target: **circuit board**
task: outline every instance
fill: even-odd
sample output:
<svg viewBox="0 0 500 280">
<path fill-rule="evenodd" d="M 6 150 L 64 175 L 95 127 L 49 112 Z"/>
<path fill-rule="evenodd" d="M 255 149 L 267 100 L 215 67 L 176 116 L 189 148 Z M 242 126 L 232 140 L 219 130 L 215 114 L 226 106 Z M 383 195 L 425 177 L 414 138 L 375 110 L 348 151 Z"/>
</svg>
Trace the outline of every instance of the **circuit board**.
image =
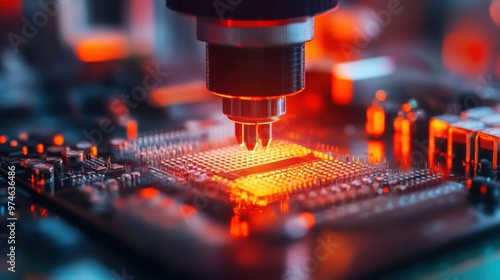
<svg viewBox="0 0 500 280">
<path fill-rule="evenodd" d="M 234 142 L 231 124 L 214 122 L 207 124 L 189 125 L 183 130 L 151 133 L 134 139 L 110 139 L 105 152 L 101 153 L 90 143 L 48 146 L 44 140 L 31 141 L 18 146 L 2 145 L 2 171 L 5 177 L 14 166 L 18 185 L 36 197 L 49 209 L 73 221 L 88 232 L 144 258 L 157 267 L 172 269 L 186 277 L 201 278 L 252 279 L 257 270 L 267 270 L 270 278 L 297 279 L 333 277 L 338 278 L 355 278 L 378 273 L 418 255 L 499 225 L 500 219 L 495 211 L 497 205 L 480 196 L 490 196 L 490 189 L 482 191 L 483 181 L 479 184 L 467 175 L 470 156 L 464 155 L 463 173 L 450 179 L 442 173 L 436 158 L 427 167 L 404 169 L 392 167 L 386 158 L 359 157 L 341 153 L 338 147 L 283 137 L 274 140 L 269 148 L 250 152 Z M 472 129 L 462 123 L 454 124 L 458 117 L 435 117 L 429 126 L 448 127 L 445 134 L 433 133 L 433 139 L 451 132 L 450 128 Z M 297 246 L 302 247 L 299 259 L 288 260 L 286 255 Z M 253 253 L 259 257 L 251 267 L 240 256 Z M 314 257 L 319 245 L 327 243 L 332 247 L 323 248 L 326 257 Z M 441 225 L 432 234 L 436 238 L 429 239 L 427 230 L 437 223 Z M 315 269 L 307 270 L 307 258 L 314 260 Z M 470 189 L 480 188 L 477 198 L 471 197 Z M 492 177 L 494 172 L 484 169 L 482 175 Z M 432 150 L 431 155 L 441 156 L 448 154 Z M 444 147 L 436 140 L 433 150 Z"/>
</svg>

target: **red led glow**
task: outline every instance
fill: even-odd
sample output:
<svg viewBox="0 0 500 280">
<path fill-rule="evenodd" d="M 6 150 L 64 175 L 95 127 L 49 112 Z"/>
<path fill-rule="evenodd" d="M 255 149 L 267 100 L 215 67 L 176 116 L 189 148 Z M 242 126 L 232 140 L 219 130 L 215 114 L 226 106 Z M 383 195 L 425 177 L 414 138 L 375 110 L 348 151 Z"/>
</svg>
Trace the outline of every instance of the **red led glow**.
<svg viewBox="0 0 500 280">
<path fill-rule="evenodd" d="M 458 28 L 450 33 L 444 38 L 443 45 L 443 60 L 444 64 L 449 71 L 455 74 L 476 78 L 479 75 L 483 74 L 487 69 L 492 56 L 492 43 L 489 35 L 476 29 Z"/>
<path fill-rule="evenodd" d="M 484 185 L 483 184 L 480 188 L 480 190 L 481 194 L 485 195 L 487 192 L 487 187 Z"/>
<path fill-rule="evenodd" d="M 154 197 L 159 194 L 159 190 L 158 190 L 154 188 L 145 188 L 140 191 L 140 195 L 144 198 L 150 198 Z"/>
</svg>

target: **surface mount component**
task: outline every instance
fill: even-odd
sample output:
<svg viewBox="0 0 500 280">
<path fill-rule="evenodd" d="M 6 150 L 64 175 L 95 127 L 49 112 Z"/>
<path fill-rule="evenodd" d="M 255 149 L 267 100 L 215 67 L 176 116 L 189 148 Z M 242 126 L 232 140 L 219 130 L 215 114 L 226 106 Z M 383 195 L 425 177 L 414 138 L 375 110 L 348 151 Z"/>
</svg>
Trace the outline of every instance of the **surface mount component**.
<svg viewBox="0 0 500 280">
<path fill-rule="evenodd" d="M 314 15 L 327 11 L 337 6 L 339 0 L 276 0 L 230 1 L 226 3 L 209 0 L 167 0 L 167 6 L 172 10 L 197 16 L 197 39 L 207 42 L 206 53 L 206 71 L 207 89 L 223 98 L 223 111 L 235 124 L 235 136 L 240 144 L 244 143 L 249 150 L 254 150 L 259 142 L 266 148 L 272 140 L 272 124 L 280 119 L 286 112 L 286 97 L 304 90 L 305 77 L 304 66 L 304 43 L 314 38 Z"/>
</svg>

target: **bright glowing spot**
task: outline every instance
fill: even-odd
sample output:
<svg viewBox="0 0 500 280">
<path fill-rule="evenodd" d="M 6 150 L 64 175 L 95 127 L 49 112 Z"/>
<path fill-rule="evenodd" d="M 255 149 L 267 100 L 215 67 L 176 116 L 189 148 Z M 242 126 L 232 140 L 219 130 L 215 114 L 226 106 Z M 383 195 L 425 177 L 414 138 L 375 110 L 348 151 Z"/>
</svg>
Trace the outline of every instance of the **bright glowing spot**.
<svg viewBox="0 0 500 280">
<path fill-rule="evenodd" d="M 40 143 L 38 145 L 37 143 L 36 150 L 38 153 L 43 153 L 44 151 L 44 145 Z"/>
<path fill-rule="evenodd" d="M 368 142 L 368 153 L 370 158 L 369 159 L 370 163 L 373 163 L 380 162 L 385 153 L 385 147 L 383 142 L 379 141 L 373 141 L 373 140 Z"/>
<path fill-rule="evenodd" d="M 158 190 L 154 188 L 145 188 L 140 191 L 140 195 L 144 198 L 150 198 L 154 197 L 159 194 L 159 190 Z"/>
<path fill-rule="evenodd" d="M 322 109 L 323 105 L 323 101 L 319 93 L 315 92 L 310 92 L 305 95 L 304 94 L 304 99 L 303 101 L 304 107 L 307 111 L 316 112 L 320 111 Z"/>
<path fill-rule="evenodd" d="M 449 34 L 444 38 L 442 55 L 444 64 L 449 71 L 456 74 L 467 76 L 475 78 L 486 71 L 489 65 L 492 53 L 492 48 L 490 36 L 477 31 L 477 30 L 459 29 Z"/>
<path fill-rule="evenodd" d="M 5 144 L 6 143 L 8 139 L 7 136 L 3 135 L 1 135 L 0 138 L 0 144 Z"/>
<path fill-rule="evenodd" d="M 106 32 L 102 34 L 93 34 L 87 38 L 80 40 L 76 46 L 76 53 L 79 59 L 85 62 L 95 62 L 113 60 L 119 59 L 127 57 L 130 53 L 127 36 L 123 34 L 118 34 L 111 32 Z"/>
<path fill-rule="evenodd" d="M 340 78 L 334 75 L 332 81 L 332 88 L 331 90 L 332 100 L 335 104 L 342 105 L 348 105 L 352 101 L 354 89 L 354 85 L 353 81 L 348 79 Z"/>
<path fill-rule="evenodd" d="M 18 141 L 14 140 L 13 139 L 10 143 L 11 147 L 17 147 L 18 145 Z"/>
<path fill-rule="evenodd" d="M 98 155 L 98 150 L 97 145 L 96 147 L 95 145 L 91 147 L 90 150 L 90 155 L 92 158 L 96 158 Z"/>
<path fill-rule="evenodd" d="M 209 99 L 214 96 L 206 89 L 206 84 L 202 83 L 194 82 L 196 83 L 191 83 L 173 86 L 160 87 L 151 91 L 149 95 L 149 102 L 154 105 L 163 107 L 168 106 L 179 104 L 189 103 L 196 102 Z"/>
<path fill-rule="evenodd" d="M 126 128 L 127 134 L 127 138 L 133 140 L 138 138 L 138 126 L 137 121 L 133 120 L 129 120 L 127 123 Z"/>
<path fill-rule="evenodd" d="M 411 112 L 412 108 L 412 107 L 409 103 L 405 103 L 404 105 L 403 103 L 402 110 L 406 112 Z"/>
<path fill-rule="evenodd" d="M 53 143 L 58 146 L 60 146 L 64 144 L 64 135 L 60 134 L 56 134 L 58 135 L 55 135 L 53 139 Z"/>
<path fill-rule="evenodd" d="M 315 217 L 312 213 L 306 212 L 305 212 L 301 214 L 300 217 L 301 218 L 305 228 L 312 228 L 315 224 Z"/>
<path fill-rule="evenodd" d="M 22 149 L 22 153 L 23 155 L 27 155 L 28 153 L 28 147 L 27 146 L 23 146 Z"/>
<path fill-rule="evenodd" d="M 379 137 L 384 133 L 385 129 L 385 111 L 383 107 L 377 106 L 371 106 L 367 109 L 366 114 L 367 120 L 365 128 L 367 134 L 375 137 Z"/>
</svg>

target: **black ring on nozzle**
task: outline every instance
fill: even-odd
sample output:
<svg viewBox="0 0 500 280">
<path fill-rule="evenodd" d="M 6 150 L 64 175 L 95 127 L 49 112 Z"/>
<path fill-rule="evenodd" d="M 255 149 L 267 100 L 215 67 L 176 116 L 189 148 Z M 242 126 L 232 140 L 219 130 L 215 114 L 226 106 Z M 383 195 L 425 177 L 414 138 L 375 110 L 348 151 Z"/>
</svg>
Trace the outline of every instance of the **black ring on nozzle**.
<svg viewBox="0 0 500 280">
<path fill-rule="evenodd" d="M 238 20 L 272 20 L 289 19 L 301 17 L 312 16 L 330 10 L 338 5 L 338 0 L 166 0 L 167 7 L 175 11 L 201 17 Z"/>
<path fill-rule="evenodd" d="M 298 92 L 304 89 L 305 84 L 304 79 L 304 44 L 300 44 L 272 47 L 245 48 L 207 44 L 207 88 L 211 91 L 222 95 L 248 97 L 262 97 L 279 96 L 291 94 Z"/>
</svg>

